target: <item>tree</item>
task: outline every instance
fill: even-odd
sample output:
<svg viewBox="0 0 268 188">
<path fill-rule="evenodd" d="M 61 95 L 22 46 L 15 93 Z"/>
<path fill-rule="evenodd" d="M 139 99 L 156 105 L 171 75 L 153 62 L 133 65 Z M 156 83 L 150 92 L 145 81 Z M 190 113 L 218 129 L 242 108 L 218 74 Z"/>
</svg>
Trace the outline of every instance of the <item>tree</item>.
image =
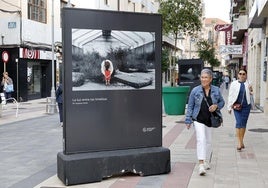
<svg viewBox="0 0 268 188">
<path fill-rule="evenodd" d="M 202 39 L 198 41 L 196 45 L 197 45 L 198 56 L 205 62 L 206 62 L 211 65 L 212 68 L 220 66 L 220 62 L 216 57 L 215 52 L 215 48 L 206 40 Z"/>
<path fill-rule="evenodd" d="M 165 48 L 163 48 L 162 51 L 161 61 L 162 69 L 162 73 L 167 71 L 168 70 L 169 60 L 169 53 L 170 55 L 169 49 Z"/>
<path fill-rule="evenodd" d="M 175 56 L 177 49 L 177 41 L 180 35 L 186 35 L 193 36 L 201 29 L 202 25 L 201 19 L 202 17 L 202 7 L 201 0 L 159 0 L 160 6 L 158 11 L 162 16 L 163 30 L 163 34 L 167 35 L 172 34 L 175 40 L 175 46 L 172 57 L 172 60 L 169 67 L 171 74 L 171 85 L 173 85 L 175 80 Z"/>
</svg>

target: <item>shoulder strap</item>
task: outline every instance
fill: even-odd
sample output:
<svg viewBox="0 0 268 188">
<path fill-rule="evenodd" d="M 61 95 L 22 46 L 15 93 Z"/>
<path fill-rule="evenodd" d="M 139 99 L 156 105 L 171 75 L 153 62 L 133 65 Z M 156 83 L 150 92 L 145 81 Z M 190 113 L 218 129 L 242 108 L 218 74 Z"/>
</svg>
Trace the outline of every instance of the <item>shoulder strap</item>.
<svg viewBox="0 0 268 188">
<path fill-rule="evenodd" d="M 204 88 L 202 86 L 203 96 L 205 101 L 208 107 L 209 107 L 209 104 L 207 100 Z M 211 91 L 210 90 L 210 92 L 211 92 Z"/>
</svg>

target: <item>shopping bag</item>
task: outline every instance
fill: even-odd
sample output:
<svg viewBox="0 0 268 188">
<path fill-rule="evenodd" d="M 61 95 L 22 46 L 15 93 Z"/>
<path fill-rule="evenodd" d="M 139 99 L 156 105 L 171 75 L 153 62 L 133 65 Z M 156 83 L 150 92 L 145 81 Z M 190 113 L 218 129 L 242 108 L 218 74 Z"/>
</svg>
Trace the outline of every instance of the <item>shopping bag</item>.
<svg viewBox="0 0 268 188">
<path fill-rule="evenodd" d="M 7 86 L 6 84 L 5 90 L 7 93 L 12 92 L 14 91 L 13 84 L 8 84 Z"/>
</svg>

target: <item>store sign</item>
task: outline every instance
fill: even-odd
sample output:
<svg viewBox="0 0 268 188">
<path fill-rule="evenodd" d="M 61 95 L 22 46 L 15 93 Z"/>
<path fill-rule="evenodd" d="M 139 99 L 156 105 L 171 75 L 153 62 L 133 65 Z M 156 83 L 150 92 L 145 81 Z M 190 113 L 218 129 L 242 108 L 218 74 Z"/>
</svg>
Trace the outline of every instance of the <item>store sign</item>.
<svg viewBox="0 0 268 188">
<path fill-rule="evenodd" d="M 24 48 L 20 48 L 20 58 L 33 59 L 40 59 L 40 50 L 30 49 Z"/>
<path fill-rule="evenodd" d="M 215 31 L 224 31 L 225 33 L 225 44 L 227 45 L 231 45 L 232 43 L 232 24 L 218 24 L 214 27 Z"/>
<path fill-rule="evenodd" d="M 16 28 L 16 22 L 8 22 L 8 28 L 11 29 Z"/>
<path fill-rule="evenodd" d="M 38 59 L 51 60 L 52 58 L 52 53 L 51 51 L 39 50 L 34 49 L 20 48 L 20 53 L 19 57 L 21 58 L 30 59 Z M 56 55 L 54 55 L 55 60 L 56 59 Z"/>
<path fill-rule="evenodd" d="M 243 49 L 242 45 L 223 45 L 221 46 L 220 47 L 220 54 L 242 54 L 242 49 Z"/>
<path fill-rule="evenodd" d="M 216 30 L 214 31 L 228 31 L 232 29 L 232 25 L 230 24 L 217 24 L 214 29 Z"/>
</svg>

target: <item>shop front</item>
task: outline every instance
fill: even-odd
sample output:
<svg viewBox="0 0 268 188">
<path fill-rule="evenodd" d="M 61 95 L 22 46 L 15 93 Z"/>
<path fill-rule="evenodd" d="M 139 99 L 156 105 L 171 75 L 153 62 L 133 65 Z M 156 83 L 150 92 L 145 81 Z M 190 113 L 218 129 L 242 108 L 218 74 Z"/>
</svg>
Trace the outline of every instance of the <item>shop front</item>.
<svg viewBox="0 0 268 188">
<path fill-rule="evenodd" d="M 1 55 L 3 51 L 10 53 L 10 57 L 8 62 L 2 62 L 2 66 L 0 67 L 0 71 L 3 72 L 6 70 L 9 74 L 9 76 L 13 79 L 14 91 L 12 97 L 16 98 L 19 101 L 26 101 L 36 99 L 49 97 L 51 90 L 52 71 L 51 60 L 51 52 L 47 51 L 31 49 L 23 48 L 6 48 L 4 49 L 0 49 Z"/>
</svg>

